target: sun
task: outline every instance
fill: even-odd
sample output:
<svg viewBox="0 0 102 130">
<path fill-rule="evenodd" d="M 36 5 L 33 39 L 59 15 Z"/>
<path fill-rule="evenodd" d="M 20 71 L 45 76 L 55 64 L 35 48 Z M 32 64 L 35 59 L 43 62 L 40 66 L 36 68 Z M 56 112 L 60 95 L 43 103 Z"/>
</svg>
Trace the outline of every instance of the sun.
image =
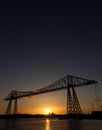
<svg viewBox="0 0 102 130">
<path fill-rule="evenodd" d="M 45 109 L 45 113 L 46 115 L 50 114 L 51 110 L 50 112 L 50 109 Z"/>
</svg>

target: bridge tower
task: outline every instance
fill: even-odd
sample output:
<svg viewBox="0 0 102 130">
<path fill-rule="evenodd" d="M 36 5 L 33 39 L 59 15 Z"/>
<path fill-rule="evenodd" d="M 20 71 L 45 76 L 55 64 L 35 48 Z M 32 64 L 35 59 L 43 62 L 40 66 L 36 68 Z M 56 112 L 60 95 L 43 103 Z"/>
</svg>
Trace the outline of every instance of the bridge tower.
<svg viewBox="0 0 102 130">
<path fill-rule="evenodd" d="M 14 107 L 13 114 L 17 114 L 18 112 L 18 108 L 17 101 L 17 97 L 14 102 Z"/>
<path fill-rule="evenodd" d="M 11 112 L 12 100 L 9 100 L 8 105 L 6 111 L 5 115 L 6 114 L 11 114 Z"/>
<path fill-rule="evenodd" d="M 74 87 L 70 88 L 67 88 L 67 115 L 72 114 L 82 114 L 82 112 L 79 101 L 78 100 L 77 94 L 76 93 Z"/>
<path fill-rule="evenodd" d="M 13 114 L 17 114 L 18 112 L 17 97 L 16 99 L 17 93 L 17 91 L 13 91 L 7 96 L 11 99 L 7 100 L 9 101 L 8 104 L 5 114 L 12 114 L 12 104 L 14 100 L 14 103 Z M 12 97 L 16 96 L 15 97 L 15 98 Z"/>
<path fill-rule="evenodd" d="M 74 115 L 77 114 L 82 114 L 82 112 L 79 101 L 78 100 L 78 99 L 75 89 L 76 84 L 78 84 L 79 80 L 77 77 L 68 76 L 67 79 L 68 83 L 67 84 L 67 115 L 74 114 Z M 81 84 L 81 81 L 80 82 Z"/>
</svg>

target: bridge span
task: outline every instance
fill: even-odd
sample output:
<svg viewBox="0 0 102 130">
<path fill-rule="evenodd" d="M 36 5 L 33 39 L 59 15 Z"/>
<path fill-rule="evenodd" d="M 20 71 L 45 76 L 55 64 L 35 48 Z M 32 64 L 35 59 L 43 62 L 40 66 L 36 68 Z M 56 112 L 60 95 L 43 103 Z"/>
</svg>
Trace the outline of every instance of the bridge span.
<svg viewBox="0 0 102 130">
<path fill-rule="evenodd" d="M 67 91 L 67 115 L 70 114 L 82 114 L 82 110 L 76 93 L 75 88 L 76 87 L 80 87 L 93 84 L 97 84 L 98 82 L 94 80 L 91 80 L 78 77 L 70 75 L 68 75 L 55 82 L 45 87 L 38 89 L 34 91 L 20 92 L 22 91 L 14 91 L 14 90 L 10 92 L 6 98 L 3 100 L 8 101 L 8 105 L 6 110 L 6 114 L 11 114 L 12 102 L 12 101 L 16 102 L 14 103 L 14 107 L 13 114 L 17 114 L 18 112 L 18 107 L 17 100 L 20 98 L 28 97 L 31 96 L 41 94 L 57 91 L 58 91 L 66 89 Z"/>
</svg>

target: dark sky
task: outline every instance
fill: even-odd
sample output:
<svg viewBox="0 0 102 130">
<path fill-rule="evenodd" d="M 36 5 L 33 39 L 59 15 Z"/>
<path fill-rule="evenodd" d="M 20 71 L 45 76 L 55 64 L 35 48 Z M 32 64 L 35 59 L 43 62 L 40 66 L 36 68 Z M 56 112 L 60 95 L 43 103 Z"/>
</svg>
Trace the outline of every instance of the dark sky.
<svg viewBox="0 0 102 130">
<path fill-rule="evenodd" d="M 1 3 L 0 6 L 0 94 L 5 93 L 6 96 L 11 90 L 17 90 L 21 91 L 34 90 L 38 88 L 43 87 L 57 80 L 67 74 L 75 75 L 80 77 L 98 80 L 101 88 L 102 81 L 101 83 L 102 71 L 102 11 L 100 3 Z"/>
</svg>

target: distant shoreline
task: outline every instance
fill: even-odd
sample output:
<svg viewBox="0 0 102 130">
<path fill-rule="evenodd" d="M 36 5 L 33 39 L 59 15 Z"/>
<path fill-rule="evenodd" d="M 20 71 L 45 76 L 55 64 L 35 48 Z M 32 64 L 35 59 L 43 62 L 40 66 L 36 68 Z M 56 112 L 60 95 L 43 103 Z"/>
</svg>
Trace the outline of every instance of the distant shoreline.
<svg viewBox="0 0 102 130">
<path fill-rule="evenodd" d="M 12 114 L 6 115 L 8 114 L 0 115 L 0 119 L 15 119 L 30 118 L 43 118 L 56 119 L 56 118 L 59 119 L 77 119 L 75 120 L 80 119 L 97 119 L 102 120 L 102 111 L 101 113 L 97 113 L 97 111 L 95 114 L 95 112 L 91 114 L 74 114 L 76 115 L 72 114 L 68 115 L 54 114 L 45 115 L 41 114 L 34 114 L 36 115 L 28 114 Z"/>
</svg>

